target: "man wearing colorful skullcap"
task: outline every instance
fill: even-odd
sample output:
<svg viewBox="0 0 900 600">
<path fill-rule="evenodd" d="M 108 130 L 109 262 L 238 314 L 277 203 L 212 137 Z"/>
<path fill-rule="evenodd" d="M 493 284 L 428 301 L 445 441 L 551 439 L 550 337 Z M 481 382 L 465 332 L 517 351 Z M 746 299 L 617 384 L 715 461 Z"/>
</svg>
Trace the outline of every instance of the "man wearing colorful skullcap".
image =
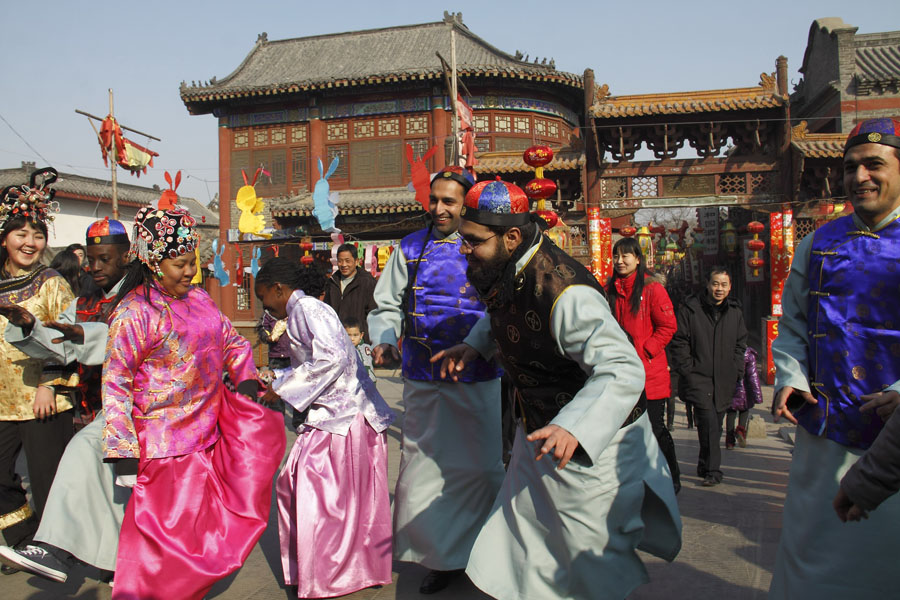
<svg viewBox="0 0 900 600">
<path fill-rule="evenodd" d="M 430 226 L 405 237 L 391 255 L 373 293 L 378 307 L 367 316 L 375 366 L 383 366 L 401 359 L 397 350 L 398 338 L 403 337 L 402 352 L 403 394 L 405 410 L 400 471 L 394 498 L 394 555 L 397 560 L 419 563 L 432 570 L 421 584 L 420 592 L 428 594 L 444 589 L 467 565 L 472 545 L 487 517 L 502 480 L 499 370 L 493 362 L 476 360 L 453 382 L 440 380 L 438 366 L 428 362 L 436 353 L 461 341 L 484 312 L 484 306 L 466 278 L 464 258 L 460 255 L 459 216 L 465 194 L 475 182 L 468 172 L 458 167 L 448 167 L 433 177 L 429 202 Z"/>
<path fill-rule="evenodd" d="M 519 187 L 499 180 L 479 183 L 467 194 L 460 227 L 469 280 L 477 289 L 489 310 L 461 344 L 437 355 L 442 374 L 452 379 L 472 358 L 497 355 L 514 387 L 518 428 L 507 473 L 490 515 L 473 548 L 466 573 L 480 589 L 497 599 L 548 598 L 563 599 L 624 598 L 649 577 L 634 549 L 641 548 L 671 562 L 681 548 L 681 523 L 670 472 L 653 434 L 642 396 L 644 373 L 642 362 L 610 311 L 602 288 L 588 270 L 542 235 L 538 217 L 530 215 L 526 196 Z"/>
<path fill-rule="evenodd" d="M 128 488 L 116 488 L 113 464 L 103 462 L 102 433 L 104 422 L 100 389 L 100 377 L 107 343 L 108 319 L 117 302 L 118 293 L 127 268 L 130 243 L 123 223 L 106 218 L 92 223 L 86 231 L 86 254 L 96 290 L 78 298 L 55 323 L 43 324 L 35 320 L 30 335 L 24 336 L 20 328 L 15 328 L 13 344 L 29 355 L 61 364 L 77 363 L 80 384 L 75 392 L 82 422 L 89 424 L 76 434 L 67 446 L 53 482 L 34 542 L 20 549 L 0 547 L 0 560 L 10 565 L 53 580 L 64 582 L 71 567 L 66 555 L 71 554 L 84 562 L 106 571 L 114 571 L 119 531 L 130 492 Z M 54 344 L 61 331 L 66 341 Z"/>
<path fill-rule="evenodd" d="M 799 244 L 785 285 L 778 337 L 773 345 L 776 375 L 773 415 L 798 424 L 770 599 L 894 598 L 900 588 L 900 576 L 895 563 L 900 551 L 900 497 L 889 498 L 863 523 L 842 524 L 831 509 L 842 476 L 873 442 L 900 401 L 900 306 L 895 299 L 900 281 L 900 120 L 884 118 L 860 122 L 849 135 L 844 149 L 844 190 L 855 212 L 823 225 Z"/>
</svg>

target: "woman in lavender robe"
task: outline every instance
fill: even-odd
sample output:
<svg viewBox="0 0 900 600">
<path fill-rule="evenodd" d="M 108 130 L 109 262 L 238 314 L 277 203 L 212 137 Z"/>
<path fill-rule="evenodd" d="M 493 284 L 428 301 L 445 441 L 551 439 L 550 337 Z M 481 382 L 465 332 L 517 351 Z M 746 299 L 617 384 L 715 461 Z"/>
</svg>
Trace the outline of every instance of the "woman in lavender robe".
<svg viewBox="0 0 900 600">
<path fill-rule="evenodd" d="M 269 261 L 257 274 L 255 292 L 266 309 L 277 319 L 287 318 L 287 329 L 283 336 L 288 338 L 291 368 L 276 372 L 277 378 L 263 397 L 263 402 L 274 403 L 280 398 L 299 411 L 311 409 L 276 483 L 282 560 L 286 585 L 296 585 L 299 598 L 318 598 L 344 595 L 367 587 L 391 583 L 391 516 L 387 477 L 386 430 L 395 417 L 369 378 L 356 350 L 333 309 L 317 299 L 325 281 L 316 267 L 303 267 L 285 259 L 276 258 Z"/>
</svg>

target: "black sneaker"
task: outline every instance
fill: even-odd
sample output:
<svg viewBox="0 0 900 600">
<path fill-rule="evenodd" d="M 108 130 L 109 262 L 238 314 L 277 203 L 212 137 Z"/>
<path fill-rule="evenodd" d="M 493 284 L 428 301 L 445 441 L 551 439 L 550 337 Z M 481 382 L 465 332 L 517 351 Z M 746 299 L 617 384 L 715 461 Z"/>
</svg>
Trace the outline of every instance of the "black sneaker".
<svg viewBox="0 0 900 600">
<path fill-rule="evenodd" d="M 712 487 L 720 484 L 721 482 L 711 475 L 706 475 L 706 476 L 701 483 L 701 486 L 706 487 Z"/>
<path fill-rule="evenodd" d="M 55 581 L 62 583 L 66 582 L 68 573 L 68 566 L 53 555 L 49 550 L 34 544 L 28 544 L 19 549 L 0 545 L 0 561 L 9 566 Z"/>
</svg>

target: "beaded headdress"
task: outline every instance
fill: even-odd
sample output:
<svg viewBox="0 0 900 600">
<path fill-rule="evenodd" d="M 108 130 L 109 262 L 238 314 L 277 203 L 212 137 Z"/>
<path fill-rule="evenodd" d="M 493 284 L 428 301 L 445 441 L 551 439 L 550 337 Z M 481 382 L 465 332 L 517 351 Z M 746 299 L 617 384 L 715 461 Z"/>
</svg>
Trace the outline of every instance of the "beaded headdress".
<svg viewBox="0 0 900 600">
<path fill-rule="evenodd" d="M 19 216 L 23 216 L 30 221 L 47 224 L 53 221 L 55 215 L 59 210 L 59 204 L 53 200 L 56 191 L 48 187 L 58 179 L 58 172 L 54 169 L 49 167 L 32 172 L 28 185 L 8 186 L 0 192 L 0 228 L 1 230 L 9 219 Z"/>
<path fill-rule="evenodd" d="M 157 270 L 160 262 L 165 259 L 174 259 L 185 254 L 192 253 L 199 244 L 199 234 L 195 229 L 196 221 L 185 209 L 177 207 L 165 210 L 152 207 L 144 207 L 136 213 L 132 237 L 133 241 L 129 258 L 138 260 L 152 269 Z"/>
</svg>

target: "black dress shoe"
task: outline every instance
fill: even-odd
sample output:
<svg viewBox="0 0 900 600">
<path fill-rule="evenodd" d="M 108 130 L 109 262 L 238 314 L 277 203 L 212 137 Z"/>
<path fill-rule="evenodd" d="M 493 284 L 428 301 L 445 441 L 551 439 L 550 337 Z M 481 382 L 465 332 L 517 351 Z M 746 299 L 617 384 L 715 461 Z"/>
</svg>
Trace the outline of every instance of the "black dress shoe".
<svg viewBox="0 0 900 600">
<path fill-rule="evenodd" d="M 707 487 L 712 487 L 720 484 L 722 482 L 711 475 L 707 475 L 701 483 L 702 486 Z"/>
<path fill-rule="evenodd" d="M 20 569 L 10 566 L 4 563 L 4 564 L 0 565 L 0 572 L 4 575 L 9 575 L 14 574 L 21 571 Z"/>
<path fill-rule="evenodd" d="M 420 594 L 433 594 L 444 589 L 455 579 L 464 573 L 463 569 L 458 570 L 444 571 L 432 570 L 426 575 L 421 584 L 419 590 Z"/>
</svg>

